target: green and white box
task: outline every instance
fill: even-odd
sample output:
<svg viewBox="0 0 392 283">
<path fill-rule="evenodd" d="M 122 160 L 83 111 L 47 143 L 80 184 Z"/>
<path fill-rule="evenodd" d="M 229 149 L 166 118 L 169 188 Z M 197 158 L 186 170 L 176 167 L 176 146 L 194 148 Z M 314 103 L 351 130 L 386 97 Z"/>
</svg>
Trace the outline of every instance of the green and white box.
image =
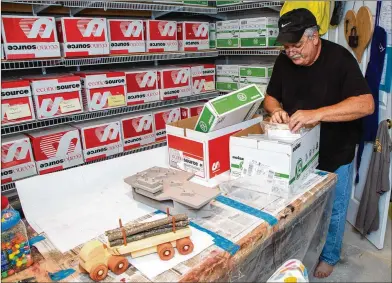
<svg viewBox="0 0 392 283">
<path fill-rule="evenodd" d="M 217 7 L 222 6 L 232 5 L 239 4 L 243 2 L 242 0 L 216 0 L 216 5 Z"/>
<path fill-rule="evenodd" d="M 216 49 L 216 24 L 214 23 L 209 23 L 209 45 L 210 49 Z"/>
<path fill-rule="evenodd" d="M 264 133 L 262 126 L 259 123 L 235 134 L 230 137 L 230 164 L 231 176 L 236 177 L 255 176 L 254 172 L 257 171 L 256 175 L 263 176 L 270 187 L 269 189 L 272 194 L 287 197 L 297 193 L 303 182 L 314 169 L 318 166 L 319 154 L 320 130 L 320 124 L 314 127 L 308 131 L 295 141 L 281 141 L 264 139 L 252 138 L 248 135 L 260 135 Z"/>
<path fill-rule="evenodd" d="M 239 66 L 237 65 L 216 65 L 216 89 L 222 91 L 231 91 L 238 90 L 239 88 Z"/>
<path fill-rule="evenodd" d="M 241 87 L 243 87 L 250 84 L 255 84 L 261 89 L 264 94 L 265 90 L 265 89 L 269 82 L 269 79 L 271 76 L 273 68 L 273 65 L 267 65 L 263 66 L 259 65 L 245 65 L 243 66 L 239 66 L 240 86 Z"/>
<path fill-rule="evenodd" d="M 257 18 L 249 18 L 240 20 L 240 44 L 241 48 L 249 48 L 262 47 L 275 46 L 276 38 L 278 35 L 278 18 L 274 17 L 261 17 Z"/>
<path fill-rule="evenodd" d="M 251 85 L 223 96 L 218 97 L 209 101 L 205 104 L 196 124 L 195 129 L 197 131 L 206 133 L 214 131 L 237 124 L 252 118 L 256 112 L 264 98 L 263 94 L 256 85 Z"/>
<path fill-rule="evenodd" d="M 222 21 L 216 22 L 216 47 L 219 48 L 237 48 L 240 46 L 239 42 L 240 24 L 240 20 L 231 20 L 227 21 Z"/>
</svg>

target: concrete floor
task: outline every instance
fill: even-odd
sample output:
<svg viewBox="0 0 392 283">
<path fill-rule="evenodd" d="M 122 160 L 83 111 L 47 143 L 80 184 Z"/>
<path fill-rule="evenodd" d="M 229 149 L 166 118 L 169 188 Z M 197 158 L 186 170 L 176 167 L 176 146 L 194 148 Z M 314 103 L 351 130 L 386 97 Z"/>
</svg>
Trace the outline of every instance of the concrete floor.
<svg viewBox="0 0 392 283">
<path fill-rule="evenodd" d="M 388 218 L 388 226 L 383 250 L 379 250 L 366 239 L 362 239 L 360 234 L 347 222 L 345 232 L 341 260 L 335 267 L 334 271 L 330 277 L 323 279 L 318 279 L 311 276 L 309 279 L 312 282 L 392 282 L 392 245 L 391 220 Z"/>
</svg>

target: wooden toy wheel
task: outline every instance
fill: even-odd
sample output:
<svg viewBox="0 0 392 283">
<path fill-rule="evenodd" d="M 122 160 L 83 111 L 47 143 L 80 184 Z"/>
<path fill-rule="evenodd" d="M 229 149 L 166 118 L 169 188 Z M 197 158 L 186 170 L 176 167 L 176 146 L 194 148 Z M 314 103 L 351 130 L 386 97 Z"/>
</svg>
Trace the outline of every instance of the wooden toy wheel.
<svg viewBox="0 0 392 283">
<path fill-rule="evenodd" d="M 185 237 L 187 238 L 183 238 L 176 241 L 176 247 L 178 251 L 181 255 L 185 255 L 189 254 L 193 251 L 194 247 L 193 243 L 190 239 L 189 237 Z"/>
<path fill-rule="evenodd" d="M 165 244 L 158 245 L 157 250 L 158 254 L 160 258 L 160 259 L 165 261 L 169 260 L 174 257 L 174 249 L 171 243 L 163 243 Z"/>
<path fill-rule="evenodd" d="M 113 273 L 117 275 L 121 274 L 127 270 L 129 266 L 128 260 L 124 257 L 120 256 L 111 256 L 108 261 L 108 267 Z"/>
<path fill-rule="evenodd" d="M 108 268 L 103 264 L 97 264 L 91 269 L 90 274 L 90 278 L 95 281 L 100 281 L 106 278 L 108 272 Z"/>
</svg>

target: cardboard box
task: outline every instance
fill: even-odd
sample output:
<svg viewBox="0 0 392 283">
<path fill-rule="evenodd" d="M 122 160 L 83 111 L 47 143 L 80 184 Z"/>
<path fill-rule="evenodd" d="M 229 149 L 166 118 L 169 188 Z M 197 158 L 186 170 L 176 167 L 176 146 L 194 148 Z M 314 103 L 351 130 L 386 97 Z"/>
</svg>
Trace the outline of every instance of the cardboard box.
<svg viewBox="0 0 392 283">
<path fill-rule="evenodd" d="M 180 51 L 192 51 L 205 50 L 209 49 L 209 22 L 177 22 L 177 37 Z"/>
<path fill-rule="evenodd" d="M 2 80 L 1 85 L 1 98 L 2 115 L 1 121 L 2 125 L 6 125 L 13 124 L 35 120 L 34 108 L 32 100 L 32 96 L 30 86 L 30 82 L 27 80 L 21 80 L 15 79 L 13 80 Z"/>
<path fill-rule="evenodd" d="M 181 114 L 180 109 L 181 108 L 178 107 L 174 108 L 166 108 L 153 113 L 154 114 L 154 118 L 155 134 L 156 142 L 166 140 L 166 125 L 180 120 L 181 118 Z"/>
<path fill-rule="evenodd" d="M 78 130 L 70 126 L 60 126 L 58 127 L 42 129 L 28 133 L 32 146 L 38 173 L 42 175 L 82 164 L 84 162 L 80 136 Z"/>
<path fill-rule="evenodd" d="M 209 48 L 212 49 L 216 49 L 216 24 L 214 23 L 209 23 Z"/>
<path fill-rule="evenodd" d="M 79 57 L 101 55 L 109 55 L 109 38 L 108 36 L 106 18 L 64 17 L 56 20 L 57 28 L 61 45 L 62 53 L 64 57 Z"/>
<path fill-rule="evenodd" d="M 108 119 L 103 119 L 96 121 L 91 121 L 73 124 L 73 126 L 79 130 L 82 139 L 83 151 L 83 155 L 86 162 L 90 161 L 109 157 L 109 156 L 123 152 L 123 143 L 121 135 L 121 127 L 120 122 L 118 118 L 112 118 Z"/>
<path fill-rule="evenodd" d="M 42 58 L 61 57 L 60 46 L 57 36 L 55 20 L 53 17 L 29 16 L 19 16 L 3 15 L 1 20 L 2 22 L 2 38 L 4 42 L 4 46 L 5 56 L 7 60 L 12 60 Z"/>
<path fill-rule="evenodd" d="M 249 65 L 239 66 L 240 83 L 240 87 L 244 87 L 247 85 L 252 84 L 256 84 L 264 94 L 267 86 L 272 73 L 273 67 L 273 65 L 264 65 L 264 66 L 254 64 L 256 65 Z"/>
<path fill-rule="evenodd" d="M 239 4 L 243 2 L 242 0 L 216 0 L 216 6 L 227 6 L 232 5 Z"/>
<path fill-rule="evenodd" d="M 264 98 L 264 94 L 260 91 L 256 85 L 251 85 L 246 87 L 245 87 L 226 95 L 215 98 L 210 100 L 205 104 L 196 124 L 195 130 L 197 131 L 206 133 L 215 131 L 247 120 L 254 116 Z"/>
<path fill-rule="evenodd" d="M 30 141 L 28 137 L 22 134 L 17 135 L 9 136 L 2 138 L 1 155 L 2 155 L 1 162 L 1 183 L 3 184 L 11 182 L 27 177 L 32 176 L 37 174 L 36 167 L 33 156 Z"/>
<path fill-rule="evenodd" d="M 90 71 L 86 72 L 77 72 L 75 74 L 81 77 L 83 100 L 84 108 L 89 111 L 96 111 L 120 107 L 127 105 L 125 100 L 126 96 L 125 86 L 126 81 L 124 72 L 108 71 Z"/>
<path fill-rule="evenodd" d="M 145 28 L 146 50 L 148 52 L 159 52 L 174 51 L 178 51 L 177 30 L 177 22 L 173 21 L 153 20 L 144 21 Z"/>
<path fill-rule="evenodd" d="M 211 133 L 202 133 L 194 130 L 198 117 L 193 117 L 188 119 L 172 123 L 166 126 L 169 157 L 169 164 L 171 167 L 193 173 L 198 176 L 207 180 L 230 170 L 229 139 L 231 135 L 254 124 L 259 122 L 259 119 L 253 119 L 224 128 Z"/>
<path fill-rule="evenodd" d="M 169 66 L 158 69 L 158 84 L 160 91 L 160 100 L 166 100 L 175 99 L 192 95 L 190 68 L 182 66 Z"/>
<path fill-rule="evenodd" d="M 143 22 L 142 20 L 120 19 L 107 19 L 110 47 L 110 54 L 128 54 L 138 52 L 146 52 L 146 43 L 144 37 Z"/>
<path fill-rule="evenodd" d="M 57 75 L 44 76 L 30 77 L 26 78 L 30 80 L 34 103 L 36 109 L 37 119 L 44 119 L 75 114 L 83 112 L 80 77 L 70 74 L 61 74 Z"/>
<path fill-rule="evenodd" d="M 260 124 L 255 125 L 237 133 L 230 138 L 230 151 L 231 175 L 235 177 L 239 177 L 244 169 L 244 164 L 249 164 L 253 161 L 260 164 L 265 171 L 271 171 L 267 179 L 272 181 L 272 192 L 281 196 L 287 197 L 296 192 L 306 178 L 318 165 L 320 130 L 320 125 L 318 125 L 305 134 L 300 138 L 293 142 L 282 142 L 274 140 L 259 140 L 242 137 L 251 134 L 263 134 L 264 132 Z"/>
<path fill-rule="evenodd" d="M 216 89 L 222 91 L 231 91 L 238 90 L 239 88 L 239 66 L 237 65 L 216 65 Z"/>
<path fill-rule="evenodd" d="M 191 75 L 192 81 L 192 94 L 199 94 L 204 93 L 215 90 L 215 64 L 199 64 L 195 65 L 188 65 L 190 68 Z"/>
<path fill-rule="evenodd" d="M 204 102 L 195 102 L 181 107 L 180 109 L 181 113 L 181 120 L 187 119 L 193 117 L 198 116 L 201 112 L 204 106 Z"/>
<path fill-rule="evenodd" d="M 222 21 L 216 22 L 216 47 L 219 48 L 236 48 L 240 47 L 239 37 L 240 27 L 240 20 L 231 20 L 227 21 Z"/>
<path fill-rule="evenodd" d="M 121 126 L 122 138 L 124 146 L 124 151 L 134 149 L 146 145 L 150 144 L 155 142 L 155 137 L 154 114 L 150 113 L 139 115 L 128 115 L 121 118 Z"/>
<path fill-rule="evenodd" d="M 241 48 L 253 48 L 271 46 L 269 47 L 274 47 L 279 32 L 278 25 L 278 17 L 261 17 L 257 18 L 240 19 L 240 44 Z"/>
<path fill-rule="evenodd" d="M 159 100 L 160 98 L 160 92 L 158 86 L 158 77 L 157 70 L 151 69 L 139 69 L 135 70 L 129 70 L 125 71 L 126 81 L 126 104 L 129 105 L 141 104 Z"/>
</svg>

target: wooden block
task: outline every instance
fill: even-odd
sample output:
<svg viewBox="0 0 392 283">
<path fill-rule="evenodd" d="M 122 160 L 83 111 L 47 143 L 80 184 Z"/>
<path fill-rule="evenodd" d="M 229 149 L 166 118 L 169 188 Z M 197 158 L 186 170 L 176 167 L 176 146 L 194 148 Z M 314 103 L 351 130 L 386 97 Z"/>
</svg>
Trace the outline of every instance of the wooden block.
<svg viewBox="0 0 392 283">
<path fill-rule="evenodd" d="M 131 257 L 134 258 L 135 258 L 147 255 L 152 254 L 157 252 L 157 246 L 152 247 L 148 248 L 133 252 L 131 252 Z M 173 247 L 176 247 L 176 241 L 172 241 L 171 243 Z"/>
</svg>

